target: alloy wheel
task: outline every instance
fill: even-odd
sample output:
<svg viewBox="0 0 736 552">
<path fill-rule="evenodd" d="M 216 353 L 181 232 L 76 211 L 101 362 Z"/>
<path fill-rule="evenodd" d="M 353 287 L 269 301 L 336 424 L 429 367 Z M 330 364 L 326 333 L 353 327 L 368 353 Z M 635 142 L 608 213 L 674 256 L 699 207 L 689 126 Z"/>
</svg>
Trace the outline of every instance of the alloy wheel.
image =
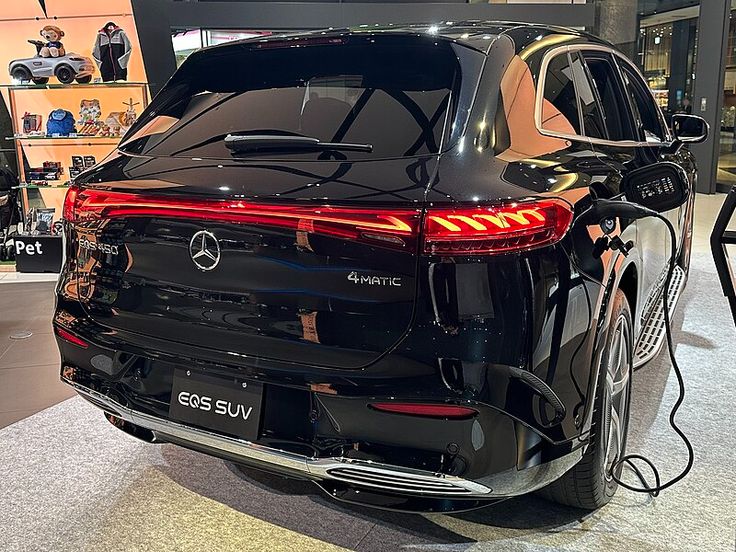
<svg viewBox="0 0 736 552">
<path fill-rule="evenodd" d="M 629 320 L 624 316 L 620 316 L 616 322 L 613 339 L 607 361 L 605 393 L 603 404 L 603 429 L 604 467 L 606 480 L 610 482 L 612 469 L 617 460 L 622 456 L 627 428 L 630 388 L 630 381 L 632 368 L 631 333 Z"/>
</svg>

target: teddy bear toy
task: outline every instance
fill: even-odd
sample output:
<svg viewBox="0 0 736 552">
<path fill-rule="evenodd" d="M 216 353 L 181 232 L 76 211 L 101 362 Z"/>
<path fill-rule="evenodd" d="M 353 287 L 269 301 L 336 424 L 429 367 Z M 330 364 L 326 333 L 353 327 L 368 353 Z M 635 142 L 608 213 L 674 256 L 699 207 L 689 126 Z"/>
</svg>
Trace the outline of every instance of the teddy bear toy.
<svg viewBox="0 0 736 552">
<path fill-rule="evenodd" d="M 64 32 L 59 27 L 51 25 L 47 25 L 41 30 L 40 35 L 45 39 L 45 43 L 38 52 L 41 57 L 57 57 L 64 56 L 66 52 L 62 43 L 60 40 L 64 36 Z"/>
</svg>

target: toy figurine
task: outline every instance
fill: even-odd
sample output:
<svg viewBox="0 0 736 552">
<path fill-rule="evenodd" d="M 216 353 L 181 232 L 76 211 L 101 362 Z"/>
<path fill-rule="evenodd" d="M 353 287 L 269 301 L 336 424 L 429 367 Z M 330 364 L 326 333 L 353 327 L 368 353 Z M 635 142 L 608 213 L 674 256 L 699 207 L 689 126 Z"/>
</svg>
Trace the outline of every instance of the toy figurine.
<svg viewBox="0 0 736 552">
<path fill-rule="evenodd" d="M 129 39 L 124 31 L 113 22 L 108 22 L 103 28 L 98 31 L 97 37 L 92 52 L 92 54 L 100 70 L 103 82 L 107 82 L 127 79 L 127 68 L 131 53 L 132 47 Z"/>
<path fill-rule="evenodd" d="M 125 131 L 129 128 L 135 123 L 137 119 L 137 115 L 133 107 L 140 104 L 140 102 L 134 102 L 131 97 L 128 102 L 123 102 L 128 108 L 125 113 L 123 119 L 122 124 Z"/>
<path fill-rule="evenodd" d="M 111 112 L 104 121 L 104 125 L 107 127 L 106 134 L 113 137 L 122 136 L 122 123 L 124 116 L 124 112 Z"/>
<path fill-rule="evenodd" d="M 78 122 L 80 127 L 77 133 L 83 135 L 88 135 L 92 136 L 97 135 L 100 131 L 100 124 L 101 110 L 99 100 L 95 99 L 88 100 L 84 99 L 80 103 L 80 118 Z"/>
<path fill-rule="evenodd" d="M 58 27 L 49 25 L 42 29 L 41 34 L 46 41 L 34 40 L 27 40 L 37 48 L 35 57 L 12 60 L 9 65 L 9 71 L 11 78 L 19 83 L 31 81 L 38 86 L 48 83 L 49 77 L 54 76 L 63 84 L 70 84 L 76 81 L 81 84 L 86 84 L 91 81 L 94 70 L 94 65 L 91 59 L 72 52 L 66 52 L 59 39 L 65 35 Z"/>
<path fill-rule="evenodd" d="M 64 34 L 64 33 L 58 26 L 48 25 L 41 30 L 40 34 L 47 42 L 40 48 L 39 55 L 42 57 L 60 57 L 66 54 L 63 44 L 60 41 Z"/>
</svg>

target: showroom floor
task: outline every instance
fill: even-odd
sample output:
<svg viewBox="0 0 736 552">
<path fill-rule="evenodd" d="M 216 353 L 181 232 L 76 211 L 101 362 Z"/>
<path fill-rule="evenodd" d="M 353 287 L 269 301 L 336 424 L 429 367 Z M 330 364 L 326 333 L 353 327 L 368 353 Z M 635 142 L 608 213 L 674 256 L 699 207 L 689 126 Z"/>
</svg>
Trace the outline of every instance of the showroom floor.
<svg viewBox="0 0 736 552">
<path fill-rule="evenodd" d="M 732 476 L 736 437 L 733 402 L 736 383 L 736 331 L 717 281 L 708 248 L 708 236 L 720 198 L 702 196 L 697 202 L 695 250 L 690 280 L 674 322 L 678 359 L 688 383 L 688 393 L 678 419 L 696 448 L 696 462 L 690 476 L 655 500 L 620 489 L 611 504 L 592 514 L 557 506 L 532 496 L 512 500 L 474 512 L 455 515 L 405 515 L 345 506 L 326 500 L 314 486 L 252 471 L 242 473 L 232 464 L 170 445 L 146 445 L 113 429 L 95 408 L 76 397 L 27 417 L 31 413 L 70 395 L 58 382 L 55 354 L 48 321 L 53 303 L 51 283 L 0 283 L 0 423 L 25 418 L 0 430 L 0 550 L 106 551 L 219 550 L 340 550 L 387 551 L 400 549 L 442 551 L 508 550 L 515 551 L 576 550 L 677 551 L 686 550 L 733 551 L 736 543 L 736 481 Z M 674 474 L 686 463 L 685 449 L 667 425 L 669 409 L 676 397 L 676 382 L 666 355 L 661 355 L 635 374 L 630 449 L 655 459 L 665 478 Z M 35 334 L 26 340 L 9 340 L 10 333 L 29 329 Z"/>
</svg>

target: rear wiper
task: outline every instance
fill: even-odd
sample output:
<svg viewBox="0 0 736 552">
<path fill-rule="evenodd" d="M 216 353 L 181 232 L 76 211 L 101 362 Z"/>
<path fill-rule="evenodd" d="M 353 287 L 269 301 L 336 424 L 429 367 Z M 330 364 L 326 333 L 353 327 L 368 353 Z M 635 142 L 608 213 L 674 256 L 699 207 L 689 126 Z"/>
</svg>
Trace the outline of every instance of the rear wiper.
<svg viewBox="0 0 736 552">
<path fill-rule="evenodd" d="M 373 149 L 373 144 L 323 142 L 316 138 L 302 136 L 280 135 L 236 135 L 228 134 L 224 140 L 225 146 L 234 152 L 241 152 L 267 150 L 272 151 L 315 150 L 354 151 L 371 153 Z"/>
</svg>

